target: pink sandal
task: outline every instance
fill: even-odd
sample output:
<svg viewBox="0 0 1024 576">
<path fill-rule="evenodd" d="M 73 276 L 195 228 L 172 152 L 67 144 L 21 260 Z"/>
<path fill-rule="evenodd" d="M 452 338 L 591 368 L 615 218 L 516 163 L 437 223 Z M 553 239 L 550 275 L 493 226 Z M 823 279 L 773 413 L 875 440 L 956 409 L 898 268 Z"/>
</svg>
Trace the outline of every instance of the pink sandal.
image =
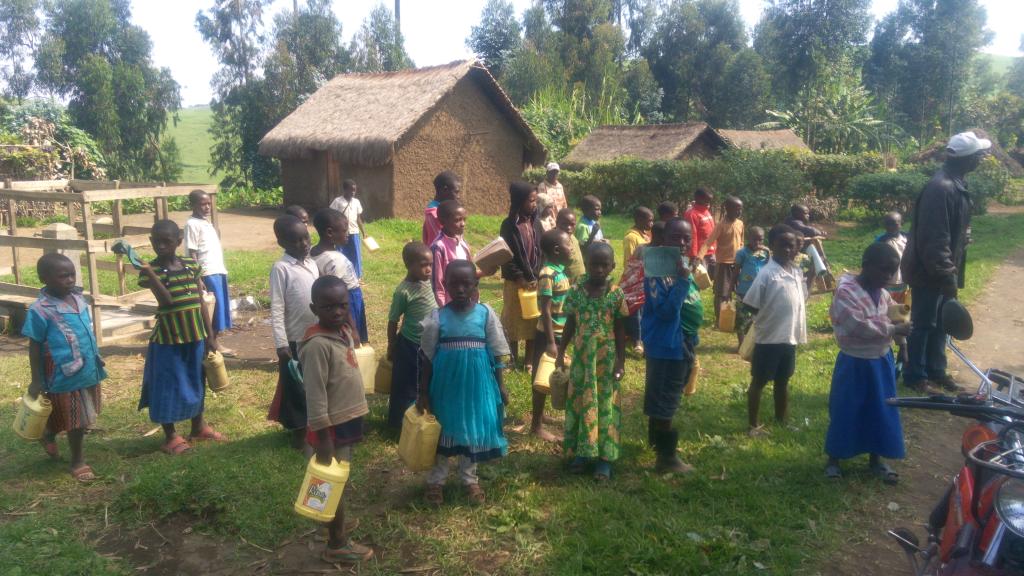
<svg viewBox="0 0 1024 576">
<path fill-rule="evenodd" d="M 209 440 L 221 442 L 227 441 L 227 437 L 224 435 L 216 431 L 210 425 L 205 425 L 201 432 L 197 435 L 192 435 L 188 436 L 188 441 L 202 441 Z"/>
<path fill-rule="evenodd" d="M 77 468 L 73 468 L 70 472 L 73 478 L 79 482 L 84 483 L 90 482 L 96 479 L 96 476 L 94 472 L 88 464 L 84 464 Z"/>
<path fill-rule="evenodd" d="M 175 436 L 161 447 L 162 451 L 169 455 L 177 456 L 191 450 L 191 447 L 187 441 L 180 436 Z"/>
</svg>

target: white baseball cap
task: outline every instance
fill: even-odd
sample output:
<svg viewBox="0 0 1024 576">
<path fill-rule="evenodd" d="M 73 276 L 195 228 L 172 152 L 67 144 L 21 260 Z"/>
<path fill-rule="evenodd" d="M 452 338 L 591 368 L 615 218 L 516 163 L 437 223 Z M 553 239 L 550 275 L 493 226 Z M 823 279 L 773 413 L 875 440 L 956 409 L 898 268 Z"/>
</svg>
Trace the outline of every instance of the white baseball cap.
<svg viewBox="0 0 1024 576">
<path fill-rule="evenodd" d="M 560 167 L 558 163 L 554 162 L 551 162 L 546 165 L 546 171 L 560 171 Z"/>
<path fill-rule="evenodd" d="M 946 148 L 948 156 L 957 158 L 970 156 L 980 151 L 989 149 L 991 146 L 991 140 L 980 138 L 973 132 L 963 132 L 953 136 L 948 143 Z"/>
</svg>

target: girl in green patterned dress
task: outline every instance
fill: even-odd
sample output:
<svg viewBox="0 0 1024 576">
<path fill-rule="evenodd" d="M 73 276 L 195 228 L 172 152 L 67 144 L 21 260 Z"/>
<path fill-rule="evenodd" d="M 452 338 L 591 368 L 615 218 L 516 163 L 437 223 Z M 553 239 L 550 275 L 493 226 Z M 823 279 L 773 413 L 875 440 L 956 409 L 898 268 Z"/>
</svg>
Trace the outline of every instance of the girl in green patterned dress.
<svg viewBox="0 0 1024 576">
<path fill-rule="evenodd" d="M 564 447 L 567 455 L 571 457 L 570 472 L 583 473 L 590 461 L 597 459 L 594 476 L 599 481 L 609 480 L 611 473 L 611 462 L 617 460 L 620 452 L 619 430 L 621 417 L 620 384 L 624 371 L 625 348 L 624 323 L 628 313 L 623 290 L 609 284 L 608 277 L 615 266 L 614 251 L 608 243 L 594 242 L 586 249 L 586 274 L 569 292 L 564 308 L 567 317 L 558 356 L 558 367 L 563 369 L 565 350 L 570 341 L 574 346 L 565 422 Z"/>
</svg>

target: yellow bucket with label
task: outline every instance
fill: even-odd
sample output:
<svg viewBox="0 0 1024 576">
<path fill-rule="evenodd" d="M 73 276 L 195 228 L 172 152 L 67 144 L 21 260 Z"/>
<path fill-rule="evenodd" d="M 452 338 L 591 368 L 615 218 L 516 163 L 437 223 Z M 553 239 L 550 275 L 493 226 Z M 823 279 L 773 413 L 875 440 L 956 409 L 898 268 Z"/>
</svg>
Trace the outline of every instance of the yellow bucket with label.
<svg viewBox="0 0 1024 576">
<path fill-rule="evenodd" d="M 303 482 L 294 505 L 295 511 L 301 515 L 323 523 L 333 520 L 350 473 L 350 466 L 348 462 L 332 459 L 330 466 L 318 464 L 315 457 L 309 461 Z"/>
</svg>

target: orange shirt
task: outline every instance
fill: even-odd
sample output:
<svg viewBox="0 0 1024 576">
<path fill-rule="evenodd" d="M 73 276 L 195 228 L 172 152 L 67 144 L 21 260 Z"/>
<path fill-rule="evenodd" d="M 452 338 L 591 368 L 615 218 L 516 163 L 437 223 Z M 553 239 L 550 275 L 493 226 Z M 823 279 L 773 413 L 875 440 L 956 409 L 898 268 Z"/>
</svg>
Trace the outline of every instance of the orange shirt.
<svg viewBox="0 0 1024 576">
<path fill-rule="evenodd" d="M 715 226 L 711 233 L 699 250 L 698 257 L 703 257 L 717 241 L 717 251 L 714 251 L 717 263 L 731 264 L 735 263 L 736 252 L 744 246 L 744 223 L 738 218 L 732 221 L 722 218 Z"/>
</svg>

